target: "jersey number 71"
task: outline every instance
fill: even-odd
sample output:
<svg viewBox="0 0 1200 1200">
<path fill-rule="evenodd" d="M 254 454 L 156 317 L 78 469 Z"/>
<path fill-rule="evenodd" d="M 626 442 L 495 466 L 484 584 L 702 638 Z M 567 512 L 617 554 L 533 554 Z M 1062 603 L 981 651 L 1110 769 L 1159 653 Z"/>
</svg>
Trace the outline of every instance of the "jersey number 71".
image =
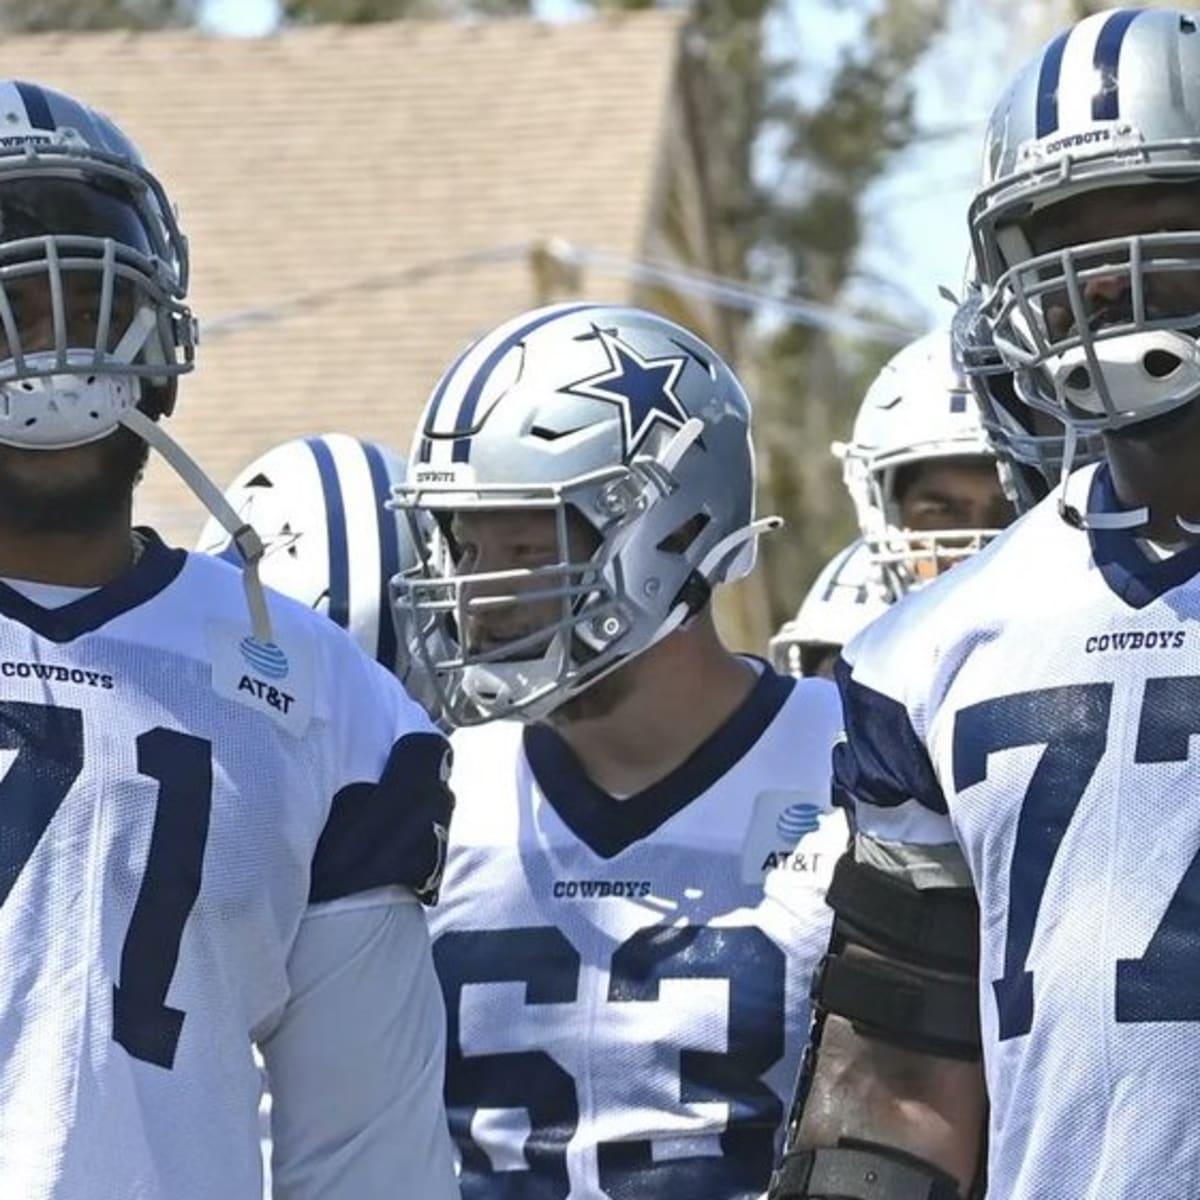
<svg viewBox="0 0 1200 1200">
<path fill-rule="evenodd" d="M 135 738 L 138 773 L 158 783 L 157 802 L 145 870 L 122 950 L 119 982 L 113 987 L 113 1037 L 133 1058 L 171 1069 L 186 1014 L 164 1003 L 177 962 L 183 928 L 198 895 L 212 800 L 211 743 L 204 739 L 156 726 Z M 2 905 L 83 769 L 85 750 L 81 710 L 20 701 L 0 701 L 0 749 L 17 753 L 0 782 L 0 903 Z"/>
</svg>

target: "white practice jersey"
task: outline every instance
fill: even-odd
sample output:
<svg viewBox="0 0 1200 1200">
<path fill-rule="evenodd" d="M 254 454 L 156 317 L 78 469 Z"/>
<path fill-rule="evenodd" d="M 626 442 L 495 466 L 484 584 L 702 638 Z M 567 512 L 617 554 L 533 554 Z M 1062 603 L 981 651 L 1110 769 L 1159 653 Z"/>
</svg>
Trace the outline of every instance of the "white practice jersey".
<svg viewBox="0 0 1200 1200">
<path fill-rule="evenodd" d="M 642 793 L 618 801 L 592 785 L 565 744 L 548 727 L 503 722 L 454 734 L 456 811 L 441 902 L 431 914 L 435 960 L 447 1005 L 447 1108 L 461 1164 L 463 1200 L 743 1200 L 763 1194 L 808 1032 L 810 977 L 829 940 L 825 886 L 847 839 L 844 816 L 829 806 L 829 755 L 841 723 L 835 688 L 825 680 L 791 681 L 765 667 L 753 692 L 723 728 L 672 774 Z"/>
<path fill-rule="evenodd" d="M 171 550 L 149 536 L 139 563 L 115 583 L 63 607 L 45 609 L 0 583 L 0 1197 L 30 1200 L 258 1200 L 262 1190 L 257 1111 L 262 1087 L 250 1045 L 285 1041 L 295 946 L 317 947 L 300 930 L 373 906 L 413 906 L 411 890 L 435 879 L 446 817 L 445 743 L 394 681 L 330 622 L 281 597 L 270 596 L 274 643 L 252 640 L 240 574 L 219 561 Z M 429 959 L 427 938 L 420 919 L 413 921 L 412 960 L 394 963 L 398 980 Z M 292 1079 L 303 1078 L 306 1069 L 290 1045 L 284 1054 Z M 349 1154 L 344 1145 L 324 1147 L 345 1171 Z"/>
<path fill-rule="evenodd" d="M 1082 532 L 1058 517 L 1055 495 L 1000 537 L 989 549 L 891 610 L 849 647 L 840 675 L 849 741 L 835 752 L 836 781 L 854 798 L 858 832 L 889 844 L 959 846 L 980 900 L 982 948 L 980 991 L 984 1053 L 991 1105 L 989 1195 L 1012 1200 L 1191 1200 L 1200 1194 L 1200 759 L 1191 741 L 1200 729 L 1200 544 L 1165 560 L 1151 556 L 1130 531 Z M 1117 507 L 1105 467 L 1077 472 L 1068 485 L 1078 511 Z M 913 849 L 890 857 L 919 866 L 923 855 Z"/>
</svg>

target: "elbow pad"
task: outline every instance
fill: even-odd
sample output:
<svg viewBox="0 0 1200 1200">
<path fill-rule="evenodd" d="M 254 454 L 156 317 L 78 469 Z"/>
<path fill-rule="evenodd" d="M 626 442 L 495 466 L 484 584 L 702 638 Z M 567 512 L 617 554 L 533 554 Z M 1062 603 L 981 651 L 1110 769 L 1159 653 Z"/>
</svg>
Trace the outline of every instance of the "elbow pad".
<svg viewBox="0 0 1200 1200">
<path fill-rule="evenodd" d="M 813 979 L 812 997 L 820 1014 L 834 1013 L 850 1021 L 860 1036 L 880 1039 L 914 1051 L 957 1059 L 979 1059 L 981 1050 L 978 986 L 979 952 L 979 918 L 977 900 L 970 888 L 920 889 L 869 864 L 859 863 L 850 851 L 839 860 L 826 898 L 835 915 L 831 952 L 824 957 Z M 854 956 L 844 953 L 849 942 L 886 957 Z"/>
</svg>

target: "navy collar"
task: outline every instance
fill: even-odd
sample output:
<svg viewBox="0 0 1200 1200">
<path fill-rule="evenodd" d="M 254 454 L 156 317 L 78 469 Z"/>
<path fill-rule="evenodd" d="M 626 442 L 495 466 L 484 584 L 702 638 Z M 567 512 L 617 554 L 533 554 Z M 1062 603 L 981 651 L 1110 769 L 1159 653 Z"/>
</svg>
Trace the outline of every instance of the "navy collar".
<svg viewBox="0 0 1200 1200">
<path fill-rule="evenodd" d="M 1200 540 L 1162 560 L 1151 558 L 1138 543 L 1137 529 L 1092 529 L 1089 533 L 1093 558 L 1109 588 L 1130 607 L 1140 609 L 1200 573 Z M 1086 511 L 1115 511 L 1121 508 L 1106 462 L 1098 467 L 1091 480 Z"/>
<path fill-rule="evenodd" d="M 597 855 L 608 860 L 650 834 L 712 786 L 744 757 L 767 729 L 793 690 L 795 680 L 777 673 L 763 661 L 761 673 L 750 693 L 728 720 L 669 775 L 625 800 L 615 799 L 592 782 L 568 744 L 547 724 L 533 724 L 523 730 L 524 752 L 540 790 L 567 827 Z"/>
<path fill-rule="evenodd" d="M 57 608 L 45 609 L 0 580 L 0 614 L 30 629 L 44 638 L 57 643 L 64 643 L 95 630 L 116 617 L 148 601 L 174 580 L 186 562 L 187 552 L 181 549 L 168 548 L 153 530 L 140 526 L 137 531 L 143 539 L 143 551 L 137 562 L 112 582 L 72 602 Z"/>
</svg>

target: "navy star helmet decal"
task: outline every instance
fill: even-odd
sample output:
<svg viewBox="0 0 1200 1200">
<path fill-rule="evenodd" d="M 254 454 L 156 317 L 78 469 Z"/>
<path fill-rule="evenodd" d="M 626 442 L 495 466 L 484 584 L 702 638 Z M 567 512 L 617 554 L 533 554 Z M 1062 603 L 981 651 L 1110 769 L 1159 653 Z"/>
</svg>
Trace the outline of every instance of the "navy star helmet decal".
<svg viewBox="0 0 1200 1200">
<path fill-rule="evenodd" d="M 608 354 L 608 369 L 560 388 L 560 392 L 614 403 L 620 407 L 625 439 L 626 455 L 634 451 L 656 420 L 663 420 L 675 428 L 681 428 L 689 416 L 673 390 L 686 363 L 685 355 L 657 358 L 644 358 L 630 345 L 620 340 L 614 331 L 596 328 L 595 333 Z"/>
<path fill-rule="evenodd" d="M 272 531 L 261 528 L 257 529 L 263 546 L 263 559 L 283 551 L 294 554 L 296 545 L 302 535 L 302 531 L 294 530 L 286 518 L 277 530 Z M 255 496 L 263 490 L 273 488 L 275 484 L 264 474 L 260 473 L 246 483 L 247 496 L 237 510 L 237 514 L 245 524 L 254 525 Z M 236 566 L 241 566 L 242 560 L 238 549 L 225 530 L 219 528 L 216 533 L 225 543 L 223 549 L 215 556 Z M 211 553 L 215 547 L 201 547 L 203 553 Z"/>
</svg>

